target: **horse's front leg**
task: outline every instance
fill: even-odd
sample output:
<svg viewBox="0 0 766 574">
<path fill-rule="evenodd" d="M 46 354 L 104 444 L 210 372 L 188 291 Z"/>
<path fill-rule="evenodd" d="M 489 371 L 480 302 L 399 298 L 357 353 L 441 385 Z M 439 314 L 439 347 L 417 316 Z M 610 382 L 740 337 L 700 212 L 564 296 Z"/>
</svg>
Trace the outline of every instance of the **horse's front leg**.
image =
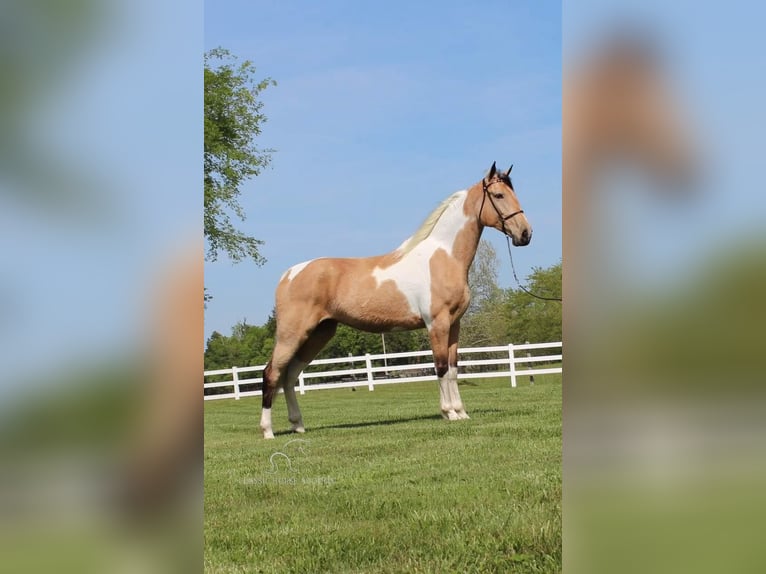
<svg viewBox="0 0 766 574">
<path fill-rule="evenodd" d="M 450 420 L 457 420 L 461 418 L 454 405 L 454 394 L 451 382 L 450 353 L 450 339 L 451 327 L 448 318 L 444 319 L 436 318 L 432 324 L 429 332 L 434 359 L 435 370 L 439 382 L 440 396 L 440 407 L 443 418 Z M 458 405 L 462 411 L 462 402 Z M 454 373 L 456 377 L 456 360 Z"/>
<path fill-rule="evenodd" d="M 469 419 L 460 396 L 458 385 L 458 366 L 458 343 L 460 328 L 460 323 L 456 322 L 450 326 L 449 337 L 448 364 L 448 371 L 446 377 L 448 381 L 447 385 L 450 395 L 451 408 L 455 411 L 458 419 Z"/>
</svg>

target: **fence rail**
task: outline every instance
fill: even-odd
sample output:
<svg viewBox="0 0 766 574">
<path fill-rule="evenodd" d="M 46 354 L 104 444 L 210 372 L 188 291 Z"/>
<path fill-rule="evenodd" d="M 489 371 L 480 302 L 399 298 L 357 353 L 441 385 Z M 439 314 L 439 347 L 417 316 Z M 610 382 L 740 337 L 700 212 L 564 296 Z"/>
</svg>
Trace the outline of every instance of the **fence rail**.
<svg viewBox="0 0 766 574">
<path fill-rule="evenodd" d="M 382 354 L 369 354 L 353 357 L 314 360 L 299 376 L 297 387 L 301 395 L 310 390 L 359 387 L 367 386 L 371 392 L 376 385 L 436 380 L 431 350 Z M 512 387 L 516 387 L 518 377 L 562 373 L 562 353 L 547 355 L 533 355 L 530 351 L 562 348 L 562 342 L 466 348 L 459 349 L 459 368 L 458 379 L 495 378 L 509 378 Z M 262 373 L 264 365 L 204 371 L 204 399 L 209 400 L 255 396 L 261 395 Z M 414 363 L 399 363 L 403 359 L 411 359 L 429 356 L 430 361 Z M 327 365 L 343 365 L 344 368 L 333 370 L 320 370 L 316 369 Z M 539 368 L 518 368 L 529 363 L 547 363 Z M 207 382 L 207 378 L 218 377 L 230 375 L 230 379 Z M 465 355 L 483 355 L 490 357 L 481 359 L 465 359 Z M 233 392 L 224 393 L 207 391 L 231 387 Z M 258 387 L 242 391 L 242 387 Z M 250 376 L 257 373 L 261 376 Z"/>
</svg>

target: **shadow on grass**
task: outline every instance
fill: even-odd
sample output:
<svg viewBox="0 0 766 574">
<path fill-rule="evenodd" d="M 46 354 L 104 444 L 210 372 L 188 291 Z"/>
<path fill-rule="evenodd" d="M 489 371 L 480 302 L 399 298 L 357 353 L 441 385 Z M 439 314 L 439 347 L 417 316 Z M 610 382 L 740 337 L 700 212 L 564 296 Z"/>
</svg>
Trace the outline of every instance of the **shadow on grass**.
<svg viewBox="0 0 766 574">
<path fill-rule="evenodd" d="M 468 411 L 469 415 L 479 414 L 483 414 L 504 413 L 509 412 L 508 409 L 492 408 L 479 408 L 473 409 Z"/>
<path fill-rule="evenodd" d="M 441 414 L 435 414 L 433 415 L 425 415 L 410 417 L 350 423 L 341 423 L 326 425 L 307 427 L 307 432 L 334 429 L 355 429 L 368 427 L 387 426 L 419 421 L 443 421 Z M 493 414 L 507 412 L 503 409 L 493 408 L 480 408 L 472 411 L 468 414 Z M 275 436 L 280 436 L 294 434 L 291 430 L 284 430 L 282 431 L 275 431 Z"/>
<path fill-rule="evenodd" d="M 437 414 L 433 415 L 424 415 L 412 417 L 370 421 L 350 423 L 341 423 L 329 425 L 315 426 L 317 427 L 312 426 L 309 430 L 342 429 L 352 429 L 368 427 L 383 426 L 388 426 L 418 421 L 433 420 L 442 420 L 441 415 Z"/>
<path fill-rule="evenodd" d="M 476 387 L 480 386 L 479 383 L 475 382 L 471 380 L 461 380 L 459 381 L 458 382 L 458 386 L 465 386 Z"/>
</svg>

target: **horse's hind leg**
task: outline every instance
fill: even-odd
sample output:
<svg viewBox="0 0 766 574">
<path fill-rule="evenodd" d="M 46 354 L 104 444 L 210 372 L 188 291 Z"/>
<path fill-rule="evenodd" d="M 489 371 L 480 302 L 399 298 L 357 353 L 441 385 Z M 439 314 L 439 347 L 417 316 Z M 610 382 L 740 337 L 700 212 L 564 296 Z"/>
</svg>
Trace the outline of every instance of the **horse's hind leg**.
<svg viewBox="0 0 766 574">
<path fill-rule="evenodd" d="M 293 425 L 293 429 L 300 433 L 303 426 L 294 391 L 294 385 L 300 373 L 334 334 L 338 323 L 331 321 L 323 321 L 318 324 L 313 321 L 303 321 L 304 328 L 293 328 L 291 333 L 298 332 L 304 333 L 299 337 L 288 337 L 281 335 L 278 325 L 277 340 L 271 359 L 263 372 L 262 414 L 260 425 L 265 438 L 274 438 L 272 427 L 271 414 L 273 399 L 280 385 L 284 387 L 288 408 L 288 415 Z"/>
<path fill-rule="evenodd" d="M 295 384 L 301 372 L 308 363 L 305 363 L 296 357 L 291 360 L 287 370 L 286 380 L 284 386 L 284 392 L 286 400 L 288 412 L 288 418 L 291 424 L 291 430 L 298 433 L 304 433 L 305 429 L 303 425 L 302 419 L 295 392 Z"/>
<path fill-rule="evenodd" d="M 274 397 L 280 386 L 284 387 L 290 364 L 298 350 L 308 337 L 313 325 L 304 331 L 305 334 L 300 337 L 292 337 L 280 336 L 278 326 L 277 340 L 270 360 L 263 372 L 262 399 L 262 412 L 260 426 L 266 439 L 274 438 L 272 427 L 271 412 Z"/>
<path fill-rule="evenodd" d="M 335 334 L 337 327 L 337 322 L 330 320 L 325 320 L 317 326 L 306 341 L 300 348 L 289 364 L 284 389 L 288 411 L 288 418 L 292 425 L 292 431 L 300 433 L 306 432 L 303 423 L 295 392 L 295 385 L 301 372 L 314 358 Z"/>
<path fill-rule="evenodd" d="M 263 371 L 262 400 L 262 411 L 260 423 L 260 427 L 263 433 L 264 439 L 273 439 L 274 435 L 272 429 L 271 410 L 274 398 L 285 374 L 285 367 L 287 362 L 289 364 L 290 358 L 284 359 L 285 352 L 281 350 L 279 344 L 276 345 L 271 359 Z"/>
</svg>

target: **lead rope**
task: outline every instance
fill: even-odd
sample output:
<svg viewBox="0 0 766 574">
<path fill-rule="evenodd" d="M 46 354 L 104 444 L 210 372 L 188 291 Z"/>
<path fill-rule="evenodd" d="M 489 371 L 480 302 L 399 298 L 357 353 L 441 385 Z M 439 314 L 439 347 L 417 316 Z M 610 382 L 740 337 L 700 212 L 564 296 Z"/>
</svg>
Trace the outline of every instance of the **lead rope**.
<svg viewBox="0 0 766 574">
<path fill-rule="evenodd" d="M 544 297 L 531 292 L 523 286 L 517 276 L 513 260 L 509 234 L 505 228 L 505 221 L 510 218 L 524 212 L 520 210 L 508 216 L 504 217 L 489 194 L 488 188 L 494 181 L 487 182 L 483 177 L 482 182 L 483 191 L 482 202 L 479 211 L 479 216 L 482 213 L 486 197 L 489 197 L 490 202 L 500 219 L 503 232 L 506 238 L 507 247 L 513 275 L 516 283 L 522 291 L 531 296 L 540 300 L 549 301 L 557 301 L 562 302 L 562 297 Z"/>
<path fill-rule="evenodd" d="M 548 301 L 557 301 L 562 302 L 562 297 L 547 297 L 541 296 L 531 292 L 522 285 L 517 276 L 513 260 L 511 247 L 510 243 L 510 239 L 508 235 L 506 235 L 506 240 L 513 276 L 517 284 L 522 291 L 531 296 L 538 299 Z"/>
</svg>

